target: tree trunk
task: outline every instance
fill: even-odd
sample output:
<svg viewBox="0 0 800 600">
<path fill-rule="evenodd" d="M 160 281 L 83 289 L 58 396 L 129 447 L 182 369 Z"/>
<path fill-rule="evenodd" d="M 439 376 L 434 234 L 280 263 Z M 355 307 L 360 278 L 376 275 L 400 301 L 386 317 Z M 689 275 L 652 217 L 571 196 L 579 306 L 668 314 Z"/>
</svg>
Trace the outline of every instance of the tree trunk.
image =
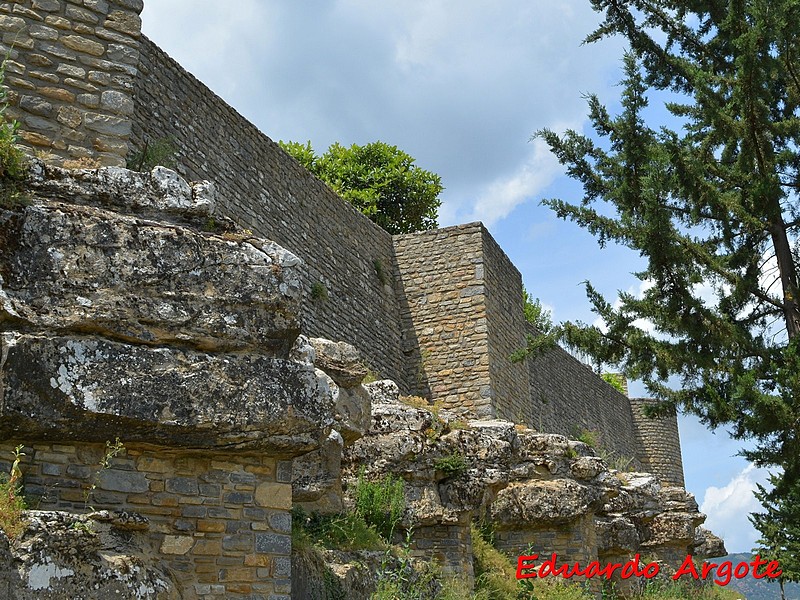
<svg viewBox="0 0 800 600">
<path fill-rule="evenodd" d="M 796 336 L 800 335 L 800 300 L 798 293 L 797 275 L 790 245 L 782 217 L 779 217 L 779 222 L 770 226 L 770 233 L 777 261 L 780 276 L 783 295 L 783 310 L 788 336 L 790 340 Z"/>
</svg>

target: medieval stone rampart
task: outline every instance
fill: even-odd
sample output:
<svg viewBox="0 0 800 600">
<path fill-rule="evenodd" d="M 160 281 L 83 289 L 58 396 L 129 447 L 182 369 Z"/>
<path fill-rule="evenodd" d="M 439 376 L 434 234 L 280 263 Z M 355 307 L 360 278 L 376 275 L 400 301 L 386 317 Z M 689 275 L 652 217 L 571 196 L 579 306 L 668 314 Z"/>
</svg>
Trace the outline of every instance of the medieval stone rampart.
<svg viewBox="0 0 800 600">
<path fill-rule="evenodd" d="M 486 232 L 480 222 L 421 233 L 396 236 L 395 243 L 402 309 L 401 317 L 404 335 L 404 353 L 407 357 L 406 378 L 411 393 L 434 398 L 451 410 L 463 410 L 479 416 L 492 416 L 494 411 L 491 401 L 490 360 L 484 261 L 482 246 Z"/>
<path fill-rule="evenodd" d="M 527 360 L 529 391 L 525 422 L 537 430 L 562 434 L 573 438 L 584 432 L 594 437 L 602 450 L 613 453 L 612 457 L 632 461 L 631 466 L 640 468 L 642 454 L 635 420 L 629 399 L 599 377 L 588 367 L 560 348 L 554 348 L 535 360 Z M 677 435 L 677 423 L 673 416 L 674 430 Z M 680 448 L 676 443 L 678 460 L 680 456 Z M 531 326 L 528 333 L 535 334 Z"/>
<path fill-rule="evenodd" d="M 676 418 L 674 412 L 663 416 L 653 417 L 647 415 L 645 410 L 647 406 L 653 403 L 651 399 L 631 398 L 633 417 L 636 425 L 637 439 L 641 463 L 644 470 L 658 475 L 660 479 L 670 485 L 684 487 L 684 474 L 680 448 L 680 441 Z"/>
<path fill-rule="evenodd" d="M 526 423 L 539 430 L 573 435 L 583 430 L 594 431 L 605 449 L 643 464 L 680 465 L 679 444 L 674 416 L 659 424 L 642 420 L 628 400 L 559 348 L 542 357 L 514 365 L 508 356 L 524 344 L 528 326 L 522 317 L 521 275 L 481 224 L 472 224 L 393 238 L 347 204 L 293 160 L 272 141 L 140 33 L 141 0 L 24 0 L 0 3 L 0 27 L 3 44 L 11 59 L 6 65 L 12 115 L 21 121 L 21 138 L 29 147 L 42 151 L 49 161 L 70 165 L 121 164 L 131 145 L 138 149 L 166 138 L 176 147 L 176 170 L 189 179 L 211 179 L 218 184 L 220 211 L 259 236 L 272 239 L 304 259 L 298 268 L 304 285 L 300 312 L 308 334 L 352 342 L 377 374 L 396 380 L 404 391 L 423 395 L 474 416 L 497 416 Z M 648 442 L 655 434 L 661 442 L 657 449 Z M 665 475 L 677 482 L 677 470 Z"/>
</svg>

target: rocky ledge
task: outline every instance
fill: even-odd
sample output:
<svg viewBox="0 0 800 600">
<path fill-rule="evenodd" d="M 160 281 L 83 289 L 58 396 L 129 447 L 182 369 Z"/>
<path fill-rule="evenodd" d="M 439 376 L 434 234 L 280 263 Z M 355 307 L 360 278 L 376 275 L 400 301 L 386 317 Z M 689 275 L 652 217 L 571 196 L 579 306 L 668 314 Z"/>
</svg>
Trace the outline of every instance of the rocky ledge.
<svg viewBox="0 0 800 600">
<path fill-rule="evenodd" d="M 260 449 L 288 457 L 317 448 L 327 438 L 333 419 L 334 398 L 326 377 L 307 363 L 288 358 L 299 331 L 300 259 L 273 243 L 236 230 L 215 233 L 213 185 L 205 183 L 188 184 L 170 170 L 159 167 L 146 174 L 115 168 L 68 171 L 33 162 L 28 183 L 30 198 L 24 205 L 0 209 L 0 426 L 0 435 L 16 440 L 70 440 L 99 443 L 122 434 L 127 442 L 179 447 Z"/>
</svg>

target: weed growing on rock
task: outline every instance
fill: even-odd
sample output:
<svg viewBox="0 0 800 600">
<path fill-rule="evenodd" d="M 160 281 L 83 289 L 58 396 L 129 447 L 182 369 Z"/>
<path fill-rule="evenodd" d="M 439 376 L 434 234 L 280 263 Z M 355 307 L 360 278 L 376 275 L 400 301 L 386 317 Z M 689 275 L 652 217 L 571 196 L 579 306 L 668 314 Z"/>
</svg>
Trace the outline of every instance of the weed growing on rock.
<svg viewBox="0 0 800 600">
<path fill-rule="evenodd" d="M 599 447 L 599 436 L 598 432 L 587 429 L 580 429 L 575 437 L 576 440 L 582 442 L 587 445 L 593 449 L 597 450 Z"/>
<path fill-rule="evenodd" d="M 404 481 L 391 475 L 387 475 L 376 481 L 366 481 L 363 469 L 358 478 L 355 489 L 355 511 L 367 524 L 371 526 L 387 541 L 391 543 L 392 538 L 404 514 L 406 506 L 405 499 L 405 485 Z"/>
<path fill-rule="evenodd" d="M 84 508 L 90 508 L 94 510 L 89 503 L 98 485 L 103 472 L 111 467 L 112 462 L 115 457 L 124 452 L 125 448 L 124 444 L 120 440 L 118 436 L 113 444 L 109 441 L 106 441 L 106 448 L 104 454 L 99 463 L 99 468 L 95 475 L 89 488 L 85 491 L 84 498 Z"/>
<path fill-rule="evenodd" d="M 317 281 L 312 284 L 310 292 L 310 296 L 313 302 L 322 302 L 326 301 L 329 297 L 328 290 L 324 283 Z"/>
<path fill-rule="evenodd" d="M 0 208 L 12 208 L 26 204 L 30 201 L 26 193 L 22 190 L 21 181 L 25 176 L 27 168 L 27 159 L 24 153 L 16 144 L 18 140 L 17 134 L 20 124 L 15 120 L 10 120 L 6 114 L 9 106 L 7 89 L 5 85 L 5 69 L 6 61 L 4 60 L 0 66 Z"/>
<path fill-rule="evenodd" d="M 382 262 L 380 259 L 374 259 L 373 264 L 374 268 L 379 281 L 384 286 L 388 284 L 389 280 L 388 274 L 387 274 Z"/>
<path fill-rule="evenodd" d="M 10 476 L 6 476 L 5 481 L 0 482 L 0 527 L 5 533 L 9 539 L 14 539 L 24 530 L 25 524 L 23 512 L 26 508 L 22 495 L 22 473 L 19 466 L 21 459 L 25 455 L 22 451 L 24 445 L 18 445 L 14 451 L 14 459 L 11 469 Z"/>
<path fill-rule="evenodd" d="M 129 169 L 141 172 L 148 172 L 157 166 L 162 166 L 170 169 L 174 169 L 176 165 L 176 154 L 177 150 L 172 141 L 168 138 L 161 138 L 152 142 L 146 140 L 144 146 L 141 150 L 133 152 L 127 161 L 127 166 Z"/>
<path fill-rule="evenodd" d="M 433 463 L 436 470 L 444 472 L 447 477 L 458 477 L 467 471 L 469 465 L 463 456 L 459 454 L 453 453 L 438 459 Z"/>
<path fill-rule="evenodd" d="M 342 513 L 330 515 L 323 515 L 315 513 L 306 513 L 302 508 L 296 507 L 292 509 L 292 526 L 293 544 L 307 545 L 311 544 L 329 549 L 347 551 L 370 550 L 384 550 L 387 546 L 375 529 L 368 525 L 364 519 L 356 513 Z"/>
</svg>

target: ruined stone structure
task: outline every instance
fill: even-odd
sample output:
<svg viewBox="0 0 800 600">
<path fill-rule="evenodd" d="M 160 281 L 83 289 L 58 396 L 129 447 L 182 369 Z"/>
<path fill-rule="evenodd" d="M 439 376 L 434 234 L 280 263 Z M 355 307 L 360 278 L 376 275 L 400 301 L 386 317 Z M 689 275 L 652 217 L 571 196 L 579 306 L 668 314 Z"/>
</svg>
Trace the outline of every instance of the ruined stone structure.
<svg viewBox="0 0 800 600">
<path fill-rule="evenodd" d="M 119 552 L 120 560 L 155 564 L 149 597 L 287 599 L 289 592 L 289 510 L 293 502 L 329 512 L 343 507 L 342 483 L 363 462 L 408 479 L 415 553 L 438 556 L 451 572 L 471 573 L 469 521 L 486 515 L 498 524 L 499 542 L 513 555 L 529 543 L 556 548 L 576 560 L 613 557 L 643 547 L 670 557 L 691 551 L 701 516 L 684 491 L 676 417 L 646 418 L 643 400 L 629 400 L 560 348 L 518 364 L 508 358 L 533 331 L 523 317 L 521 275 L 481 223 L 392 237 L 347 204 L 139 32 L 142 0 L 18 0 L 0 2 L 0 24 L 11 115 L 21 123 L 20 140 L 49 165 L 85 168 L 72 173 L 36 162 L 32 175 L 33 205 L 0 213 L 0 398 L 0 455 L 8 458 L 17 443 L 24 443 L 25 486 L 41 498 L 41 509 L 84 511 L 90 506 L 117 511 L 96 517 L 113 539 L 117 530 L 133 532 L 146 557 Z M 470 423 L 466 430 L 439 431 L 429 412 L 380 399 L 383 387 L 362 386 L 361 358 L 376 375 L 396 382 L 400 392 L 436 401 L 450 420 Z M 121 166 L 132 151 L 167 138 L 176 150 L 176 173 L 162 168 L 145 175 L 96 166 Z M 585 430 L 595 432 L 606 453 L 661 477 L 617 481 L 589 450 L 565 439 Z M 513 502 L 531 503 L 551 492 L 572 506 L 564 515 L 511 514 Z M 435 460 L 454 452 L 482 458 L 457 478 L 435 472 Z M 70 567 L 66 557 L 27 553 L 33 573 L 46 563 L 52 587 Z M 111 431 L 125 440 L 126 452 L 107 469 L 97 469 Z M 0 546 L 0 588 L 18 585 Z M 148 523 L 131 522 L 120 510 L 144 515 Z M 60 519 L 43 512 L 42 523 Z"/>
</svg>

